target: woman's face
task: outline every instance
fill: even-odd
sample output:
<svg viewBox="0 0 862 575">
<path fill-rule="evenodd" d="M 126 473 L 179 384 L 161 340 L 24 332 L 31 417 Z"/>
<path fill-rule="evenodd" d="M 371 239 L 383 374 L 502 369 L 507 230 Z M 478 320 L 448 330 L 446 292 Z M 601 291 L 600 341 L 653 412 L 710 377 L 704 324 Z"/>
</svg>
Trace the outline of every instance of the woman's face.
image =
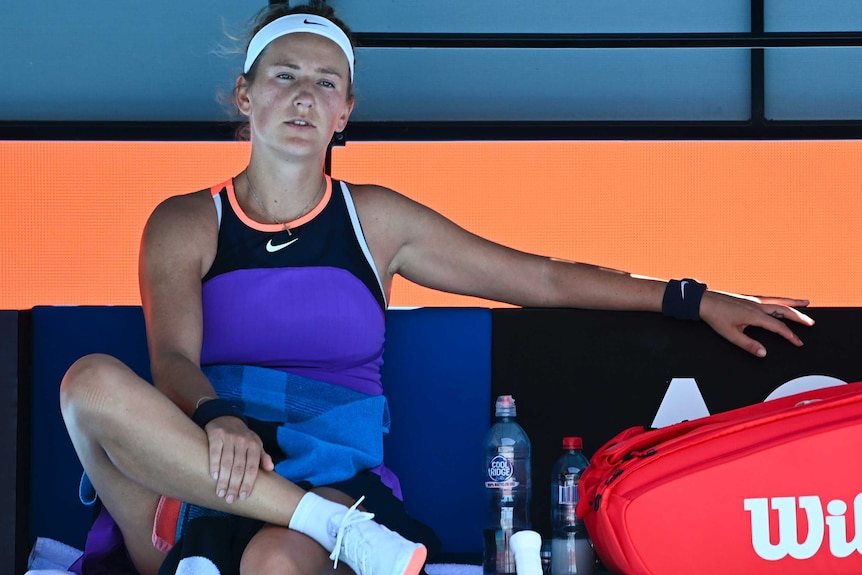
<svg viewBox="0 0 862 575">
<path fill-rule="evenodd" d="M 266 47 L 255 64 L 256 69 L 251 84 L 241 75 L 237 87 L 237 104 L 241 112 L 249 117 L 252 144 L 286 148 L 289 153 L 304 154 L 325 150 L 335 132 L 345 128 L 353 107 L 353 100 L 350 94 L 350 73 L 346 56 L 334 42 L 318 35 L 306 33 L 294 33 L 276 39 Z"/>
</svg>

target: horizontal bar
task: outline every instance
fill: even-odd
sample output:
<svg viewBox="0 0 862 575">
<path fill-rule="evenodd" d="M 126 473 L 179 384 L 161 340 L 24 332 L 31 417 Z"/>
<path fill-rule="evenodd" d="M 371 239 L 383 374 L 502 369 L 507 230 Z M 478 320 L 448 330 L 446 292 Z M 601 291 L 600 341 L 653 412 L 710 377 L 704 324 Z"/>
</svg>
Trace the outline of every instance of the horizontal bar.
<svg viewBox="0 0 862 575">
<path fill-rule="evenodd" d="M 520 49 L 581 48 L 757 48 L 804 47 L 835 47 L 862 46 L 862 32 L 698 33 L 636 33 L 614 34 L 557 34 L 511 33 L 353 33 L 357 46 L 371 48 L 501 48 Z"/>
<path fill-rule="evenodd" d="M 650 121 L 492 122 L 352 122 L 342 134 L 336 136 L 335 145 L 353 141 L 432 141 L 497 140 L 520 141 L 555 140 L 666 140 L 837 139 L 862 139 L 862 120 L 847 120 L 819 121 L 767 121 L 762 124 L 745 121 L 734 122 Z M 237 124 L 209 122 L 0 122 L 0 140 L 103 141 L 234 141 Z"/>
<path fill-rule="evenodd" d="M 715 140 L 862 139 L 862 120 L 847 121 L 813 121 L 717 122 L 713 121 L 617 122 L 557 122 L 375 122 L 371 123 L 353 122 L 335 143 L 357 141 L 454 141 L 477 140 L 487 141 L 592 140 Z"/>
</svg>

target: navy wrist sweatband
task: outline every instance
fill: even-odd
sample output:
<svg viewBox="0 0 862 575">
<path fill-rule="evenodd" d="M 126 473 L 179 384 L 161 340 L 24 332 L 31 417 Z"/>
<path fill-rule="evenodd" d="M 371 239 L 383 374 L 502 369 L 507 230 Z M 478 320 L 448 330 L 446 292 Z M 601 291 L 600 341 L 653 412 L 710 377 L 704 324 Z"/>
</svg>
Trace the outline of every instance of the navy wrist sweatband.
<svg viewBox="0 0 862 575">
<path fill-rule="evenodd" d="M 707 285 L 690 278 L 680 280 L 672 280 L 668 282 L 663 298 L 662 307 L 662 313 L 666 316 L 682 319 L 696 320 L 700 319 L 699 307 L 704 293 L 707 289 Z"/>
<path fill-rule="evenodd" d="M 196 408 L 192 416 L 192 420 L 199 426 L 203 428 L 211 421 L 216 418 L 224 416 L 231 416 L 236 417 L 246 422 L 246 420 L 238 406 L 224 399 L 216 398 L 206 401 Z"/>
</svg>

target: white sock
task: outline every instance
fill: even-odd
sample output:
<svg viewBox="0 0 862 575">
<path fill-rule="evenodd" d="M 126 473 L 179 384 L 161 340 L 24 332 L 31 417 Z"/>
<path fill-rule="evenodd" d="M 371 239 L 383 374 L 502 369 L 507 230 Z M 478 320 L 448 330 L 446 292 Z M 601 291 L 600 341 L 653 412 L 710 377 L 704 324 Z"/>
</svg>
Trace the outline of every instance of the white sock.
<svg viewBox="0 0 862 575">
<path fill-rule="evenodd" d="M 288 527 L 311 537 L 329 551 L 333 550 L 335 539 L 330 536 L 328 528 L 329 521 L 334 515 L 346 513 L 349 509 L 341 504 L 329 500 L 310 492 L 302 497 L 291 518 Z"/>
</svg>

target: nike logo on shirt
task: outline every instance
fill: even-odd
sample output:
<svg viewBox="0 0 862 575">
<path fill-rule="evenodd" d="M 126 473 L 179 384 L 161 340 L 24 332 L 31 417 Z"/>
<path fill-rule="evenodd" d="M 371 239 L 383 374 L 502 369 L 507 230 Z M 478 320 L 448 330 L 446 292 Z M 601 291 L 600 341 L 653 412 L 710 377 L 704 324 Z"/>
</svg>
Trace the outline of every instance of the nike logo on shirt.
<svg viewBox="0 0 862 575">
<path fill-rule="evenodd" d="M 274 253 L 279 251 L 289 246 L 296 241 L 300 238 L 294 238 L 291 240 L 281 244 L 276 245 L 272 243 L 272 239 L 270 238 L 265 246 L 268 253 Z"/>
<path fill-rule="evenodd" d="M 686 280 L 683 280 L 680 285 L 681 293 L 681 299 L 685 300 L 685 288 L 687 283 L 690 283 Z"/>
</svg>

